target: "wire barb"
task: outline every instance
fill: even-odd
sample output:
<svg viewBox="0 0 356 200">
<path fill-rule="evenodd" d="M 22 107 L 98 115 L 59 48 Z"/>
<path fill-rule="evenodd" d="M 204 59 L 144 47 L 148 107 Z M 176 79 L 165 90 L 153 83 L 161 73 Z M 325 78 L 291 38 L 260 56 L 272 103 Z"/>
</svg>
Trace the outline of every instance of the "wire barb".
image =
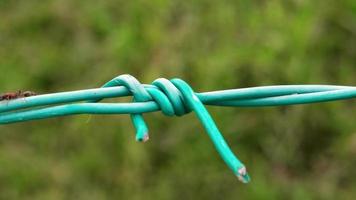
<svg viewBox="0 0 356 200">
<path fill-rule="evenodd" d="M 160 110 L 165 116 L 181 116 L 193 111 L 201 122 L 216 149 L 224 161 L 241 182 L 248 183 L 250 179 L 245 166 L 234 154 L 226 142 L 206 108 L 205 105 L 242 107 L 249 107 L 272 106 L 302 104 L 348 99 L 356 98 L 356 87 L 346 86 L 318 85 L 286 85 L 258 87 L 226 90 L 200 93 L 195 93 L 188 83 L 180 79 L 176 79 L 168 80 L 163 78 L 159 78 L 153 81 L 151 85 L 142 84 L 133 76 L 126 74 L 115 77 L 100 88 L 25 97 L 26 100 L 20 99 L 15 99 L 0 101 L 0 124 L 5 124 L 54 117 L 78 114 L 130 114 L 131 118 L 136 130 L 136 141 L 145 142 L 149 139 L 148 129 L 143 117 L 143 113 L 154 112 Z M 124 96 L 133 96 L 132 103 L 99 103 L 103 99 Z"/>
</svg>

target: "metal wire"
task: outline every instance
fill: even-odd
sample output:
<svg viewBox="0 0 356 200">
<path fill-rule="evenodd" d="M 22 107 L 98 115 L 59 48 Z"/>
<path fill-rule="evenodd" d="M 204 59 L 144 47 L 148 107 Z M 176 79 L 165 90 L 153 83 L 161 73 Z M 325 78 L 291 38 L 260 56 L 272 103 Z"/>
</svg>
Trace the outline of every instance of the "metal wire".
<svg viewBox="0 0 356 200">
<path fill-rule="evenodd" d="M 191 87 L 187 83 L 180 79 L 175 79 L 169 80 L 162 78 L 157 79 L 150 85 L 142 84 L 131 75 L 121 75 L 108 82 L 101 88 L 74 91 L 49 94 L 34 96 L 6 101 L 0 101 L 0 124 L 6 124 L 25 121 L 70 115 L 81 114 L 130 114 L 134 125 L 136 129 L 136 141 L 147 141 L 149 137 L 147 126 L 142 116 L 143 113 L 153 112 L 161 110 L 164 115 L 171 116 L 181 116 L 193 111 L 202 123 L 218 152 L 227 165 L 242 182 L 246 183 L 250 180 L 245 167 L 240 161 L 232 152 L 204 105 L 243 107 L 250 107 L 273 106 L 303 104 L 356 98 L 356 87 L 346 86 L 320 85 L 287 85 L 256 87 L 239 89 L 234 89 L 200 93 L 195 93 Z M 133 103 L 99 103 L 102 99 L 127 96 L 133 95 Z"/>
</svg>

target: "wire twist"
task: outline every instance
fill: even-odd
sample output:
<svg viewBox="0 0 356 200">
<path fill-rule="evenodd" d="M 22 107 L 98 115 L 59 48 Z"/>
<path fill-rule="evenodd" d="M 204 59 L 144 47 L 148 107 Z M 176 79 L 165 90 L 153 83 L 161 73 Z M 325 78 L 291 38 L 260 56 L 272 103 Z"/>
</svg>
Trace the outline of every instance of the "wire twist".
<svg viewBox="0 0 356 200">
<path fill-rule="evenodd" d="M 171 116 L 181 116 L 192 111 L 197 115 L 218 152 L 227 165 L 242 182 L 247 183 L 250 179 L 245 167 L 233 153 L 221 134 L 214 121 L 207 110 L 204 105 L 253 107 L 266 106 L 292 105 L 356 98 L 356 87 L 346 86 L 314 85 L 305 85 L 271 86 L 226 90 L 200 93 L 195 93 L 191 87 L 184 81 L 180 79 L 175 79 L 169 80 L 162 78 L 157 79 L 150 85 L 142 84 L 134 77 L 128 74 L 119 76 L 104 84 L 101 88 L 59 93 L 41 95 L 7 101 L 0 101 L 0 124 L 5 124 L 61 116 L 77 114 L 130 114 L 133 123 L 136 129 L 136 140 L 146 142 L 149 138 L 148 129 L 142 114 L 161 110 L 164 115 Z M 129 96 L 133 96 L 133 103 L 99 103 L 102 99 L 116 97 Z M 88 101 L 83 103 L 70 103 L 78 101 Z M 53 105 L 55 104 L 66 104 L 64 105 Z"/>
<path fill-rule="evenodd" d="M 168 80 L 163 78 L 156 79 L 150 87 L 145 87 L 134 77 L 130 75 L 126 74 L 125 75 L 121 75 L 113 79 L 101 87 L 105 88 L 107 87 L 124 86 L 133 96 L 133 102 L 144 102 L 153 101 L 157 103 L 163 114 L 170 116 L 176 115 L 181 116 L 190 112 L 191 110 L 185 104 L 181 92 L 177 89 L 175 85 Z M 137 130 L 136 139 L 138 141 L 146 141 L 149 139 L 148 130 L 147 126 L 141 114 L 131 114 L 131 118 L 133 123 Z M 91 102 L 98 102 L 103 99 L 97 99 L 99 100 L 88 101 Z"/>
<path fill-rule="evenodd" d="M 224 139 L 216 125 L 208 112 L 205 108 L 203 104 L 188 84 L 182 80 L 178 79 L 173 79 L 170 81 L 164 78 L 160 78 L 153 81 L 151 86 L 145 88 L 135 77 L 125 74 L 127 75 L 121 75 L 104 84 L 102 87 L 108 87 L 123 86 L 128 89 L 133 96 L 133 102 L 143 102 L 152 101 L 156 102 L 163 114 L 170 116 L 175 115 L 180 116 L 189 113 L 192 109 L 199 118 L 218 151 L 225 162 L 229 167 L 242 182 L 247 183 L 250 179 L 244 166 L 233 153 Z M 142 115 L 133 113 L 131 116 L 132 121 L 136 129 L 136 140 L 146 142 L 149 138 L 148 129 Z M 98 102 L 100 99 L 89 102 Z"/>
</svg>

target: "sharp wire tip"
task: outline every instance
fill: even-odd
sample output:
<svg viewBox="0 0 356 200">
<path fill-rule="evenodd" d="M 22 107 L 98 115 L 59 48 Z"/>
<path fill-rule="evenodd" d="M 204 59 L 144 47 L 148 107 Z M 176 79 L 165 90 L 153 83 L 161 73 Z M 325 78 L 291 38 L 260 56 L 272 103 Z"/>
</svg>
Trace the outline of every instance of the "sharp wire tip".
<svg viewBox="0 0 356 200">
<path fill-rule="evenodd" d="M 241 167 L 238 171 L 236 175 L 239 180 L 244 183 L 248 183 L 250 182 L 250 178 L 247 172 L 246 167 Z"/>
<path fill-rule="evenodd" d="M 136 141 L 141 142 L 147 142 L 149 139 L 149 135 L 147 132 L 146 135 L 145 133 L 143 137 L 136 137 Z"/>
<path fill-rule="evenodd" d="M 146 134 L 145 135 L 143 139 L 143 142 L 147 142 L 149 139 L 149 134 L 148 133 Z"/>
</svg>

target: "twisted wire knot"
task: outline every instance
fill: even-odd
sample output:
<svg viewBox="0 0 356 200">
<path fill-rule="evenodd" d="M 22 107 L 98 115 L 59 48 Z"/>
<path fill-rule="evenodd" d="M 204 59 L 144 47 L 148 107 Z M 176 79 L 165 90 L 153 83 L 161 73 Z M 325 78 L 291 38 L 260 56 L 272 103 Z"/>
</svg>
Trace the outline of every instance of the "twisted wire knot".
<svg viewBox="0 0 356 200">
<path fill-rule="evenodd" d="M 164 115 L 169 116 L 181 116 L 190 112 L 192 110 L 187 106 L 181 93 L 172 82 L 164 78 L 159 78 L 152 82 L 152 85 L 144 85 L 139 82 L 136 78 L 128 74 L 124 74 L 116 77 L 105 84 L 101 87 L 108 87 L 123 86 L 132 94 L 133 98 L 133 102 L 141 102 L 154 101 L 159 107 Z M 148 129 L 143 117 L 141 113 L 135 113 L 131 115 L 132 121 L 136 129 L 136 140 L 146 142 L 149 138 Z M 91 101 L 92 102 L 97 102 L 102 99 Z"/>
<path fill-rule="evenodd" d="M 250 179 L 248 175 L 245 167 L 237 158 L 230 149 L 210 115 L 201 101 L 196 95 L 192 89 L 187 83 L 180 79 L 176 79 L 168 80 L 164 78 L 159 78 L 153 81 L 151 85 L 143 85 L 133 76 L 126 74 L 115 77 L 101 87 L 108 87 L 123 86 L 133 95 L 133 102 L 142 102 L 153 101 L 158 105 L 162 112 L 164 114 L 168 116 L 181 116 L 194 110 L 213 142 L 217 150 L 225 162 L 240 180 L 245 183 L 249 182 Z M 148 128 L 141 113 L 133 113 L 131 116 L 132 121 L 136 129 L 136 140 L 145 142 L 149 139 Z M 90 102 L 97 102 L 102 99 L 98 99 Z"/>
</svg>

